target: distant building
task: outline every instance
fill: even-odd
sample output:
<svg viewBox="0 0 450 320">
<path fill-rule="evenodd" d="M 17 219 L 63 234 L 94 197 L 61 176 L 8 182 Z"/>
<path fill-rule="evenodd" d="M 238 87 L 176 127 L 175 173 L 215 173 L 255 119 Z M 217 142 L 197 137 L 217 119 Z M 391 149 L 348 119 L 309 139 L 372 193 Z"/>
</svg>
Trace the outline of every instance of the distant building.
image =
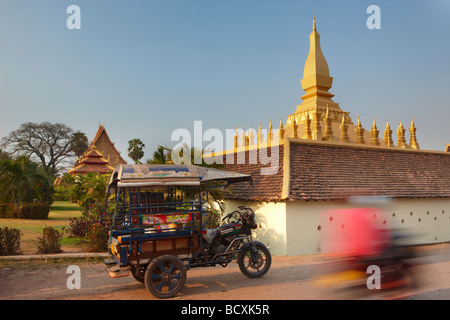
<svg viewBox="0 0 450 320">
<path fill-rule="evenodd" d="M 83 155 L 78 158 L 73 169 L 69 170 L 68 174 L 87 174 L 88 172 L 99 173 L 103 174 L 112 172 L 118 164 L 126 164 L 126 161 L 121 156 L 119 151 L 115 148 L 114 144 L 110 139 L 103 125 L 99 124 L 98 130 L 94 138 Z"/>
<path fill-rule="evenodd" d="M 108 164 L 108 162 L 98 150 L 95 145 L 92 145 L 89 150 L 85 152 L 85 153 L 79 160 L 77 166 L 76 166 L 68 172 L 69 174 L 76 175 L 78 174 L 83 175 L 90 173 L 98 173 L 103 174 L 110 173 L 114 171 L 114 167 Z"/>
</svg>

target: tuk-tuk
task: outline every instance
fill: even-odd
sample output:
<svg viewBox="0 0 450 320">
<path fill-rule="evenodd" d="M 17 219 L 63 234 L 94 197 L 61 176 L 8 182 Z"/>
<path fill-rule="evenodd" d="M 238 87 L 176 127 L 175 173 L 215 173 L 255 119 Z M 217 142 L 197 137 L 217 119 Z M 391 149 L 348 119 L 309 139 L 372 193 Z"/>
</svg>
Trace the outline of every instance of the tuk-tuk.
<svg viewBox="0 0 450 320">
<path fill-rule="evenodd" d="M 175 296 L 184 286 L 186 279 L 186 271 L 191 268 L 220 265 L 224 267 L 234 260 L 238 262 L 240 269 L 244 275 L 253 278 L 261 277 L 269 270 L 271 263 L 270 249 L 262 243 L 252 239 L 252 230 L 257 227 L 254 211 L 250 208 L 241 207 L 222 218 L 228 222 L 216 228 L 206 229 L 213 207 L 208 203 L 210 191 L 214 188 L 224 189 L 235 183 L 251 183 L 252 179 L 250 175 L 193 165 L 156 165 L 141 164 L 137 165 L 118 165 L 112 175 L 107 190 L 107 200 L 103 222 L 109 226 L 109 251 L 112 257 L 104 261 L 110 277 L 130 275 L 138 281 L 142 282 L 153 295 L 159 298 L 167 298 Z"/>
</svg>

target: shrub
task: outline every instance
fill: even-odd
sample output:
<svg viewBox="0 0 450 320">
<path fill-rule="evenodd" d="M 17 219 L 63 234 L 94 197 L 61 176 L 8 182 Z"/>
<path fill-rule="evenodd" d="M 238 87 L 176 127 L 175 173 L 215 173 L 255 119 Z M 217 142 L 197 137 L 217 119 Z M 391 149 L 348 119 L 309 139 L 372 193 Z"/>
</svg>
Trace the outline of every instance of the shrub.
<svg viewBox="0 0 450 320">
<path fill-rule="evenodd" d="M 103 225 L 99 223 L 95 223 L 92 227 L 88 233 L 88 250 L 92 252 L 103 252 L 107 250 L 108 244 L 108 234 L 107 230 Z"/>
<path fill-rule="evenodd" d="M 79 237 L 85 237 L 89 231 L 93 223 L 92 221 L 83 216 L 81 216 L 83 217 L 70 219 L 69 230 L 68 230 L 71 235 Z"/>
<path fill-rule="evenodd" d="M 50 211 L 50 205 L 38 203 L 33 203 L 31 204 L 26 204 L 19 207 L 19 211 L 18 214 L 19 218 L 24 219 L 47 219 Z"/>
<path fill-rule="evenodd" d="M 22 234 L 19 229 L 13 228 L 4 227 L 0 227 L 0 255 L 14 255 L 21 254 L 20 245 L 20 238 Z"/>
<path fill-rule="evenodd" d="M 17 211 L 15 208 L 14 204 L 8 203 L 0 203 L 0 218 L 17 218 Z"/>
<path fill-rule="evenodd" d="M 63 233 L 51 227 L 45 227 L 43 230 L 43 236 L 38 238 L 38 242 L 37 240 L 36 244 L 38 247 L 38 253 L 46 254 L 47 253 L 60 253 L 62 252 L 61 245 L 61 240 Z"/>
<path fill-rule="evenodd" d="M 67 187 L 61 186 L 55 186 L 54 189 L 55 191 L 53 195 L 53 199 L 56 201 L 69 201 L 69 196 L 68 194 Z"/>
</svg>

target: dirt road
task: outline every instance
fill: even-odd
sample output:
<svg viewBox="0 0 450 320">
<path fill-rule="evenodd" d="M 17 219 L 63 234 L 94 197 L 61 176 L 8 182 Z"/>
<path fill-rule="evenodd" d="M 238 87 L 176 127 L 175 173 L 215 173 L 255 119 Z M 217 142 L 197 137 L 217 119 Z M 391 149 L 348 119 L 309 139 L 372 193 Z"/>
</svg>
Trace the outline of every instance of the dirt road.
<svg viewBox="0 0 450 320">
<path fill-rule="evenodd" d="M 207 300 L 211 299 L 226 300 L 292 300 L 341 299 L 334 292 L 317 284 L 316 277 L 320 274 L 322 265 L 328 258 L 323 255 L 307 255 L 303 256 L 274 256 L 271 269 L 262 279 L 247 279 L 240 271 L 236 263 L 232 263 L 228 267 L 202 268 L 193 269 L 188 271 L 186 284 L 181 293 L 172 300 Z M 22 263 L 0 264 L 0 300 L 25 300 L 29 299 L 58 300 L 156 300 L 147 290 L 144 285 L 129 277 L 111 279 L 107 274 L 102 263 L 79 263 L 81 278 L 80 289 L 68 289 L 67 280 L 72 273 L 66 273 L 71 262 L 57 263 L 40 263 L 26 264 Z M 417 268 L 420 284 L 415 294 L 408 299 L 450 299 L 450 244 L 437 245 L 420 247 L 421 256 L 417 261 L 421 263 Z"/>
</svg>

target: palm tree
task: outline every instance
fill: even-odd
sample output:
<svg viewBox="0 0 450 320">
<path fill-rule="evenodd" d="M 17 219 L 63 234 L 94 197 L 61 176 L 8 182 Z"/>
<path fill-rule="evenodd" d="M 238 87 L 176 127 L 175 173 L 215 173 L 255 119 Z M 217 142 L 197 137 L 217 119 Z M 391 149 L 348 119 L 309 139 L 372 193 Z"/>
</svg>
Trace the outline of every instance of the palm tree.
<svg viewBox="0 0 450 320">
<path fill-rule="evenodd" d="M 189 153 L 188 159 L 190 159 L 190 164 L 194 164 L 200 166 L 219 169 L 224 168 L 224 165 L 215 163 L 209 164 L 205 162 L 202 156 L 205 152 L 205 150 L 200 150 L 193 147 L 190 148 L 186 143 L 178 149 L 174 150 L 170 148 L 161 146 L 153 153 L 153 158 L 147 161 L 148 164 L 163 164 L 172 163 L 172 151 L 179 159 L 183 159 L 186 152 Z M 211 207 L 217 207 L 214 203 L 218 205 L 220 209 L 217 211 L 213 209 L 210 225 L 218 226 L 221 220 L 221 216 L 224 210 L 221 201 L 224 197 L 224 192 L 219 188 L 211 188 L 208 192 L 208 201 Z M 191 188 L 183 188 L 182 192 L 189 198 L 190 196 Z"/>
<path fill-rule="evenodd" d="M 49 178 L 44 169 L 40 168 L 37 164 L 31 161 L 26 157 L 20 157 L 15 160 L 4 160 L 0 161 L 0 201 L 14 203 L 17 207 L 23 203 L 28 203 L 36 201 L 48 203 L 52 203 L 52 198 L 53 188 Z"/>
<path fill-rule="evenodd" d="M 140 163 L 139 159 L 140 159 L 144 156 L 144 152 L 143 149 L 146 145 L 139 139 L 136 138 L 129 141 L 128 142 L 129 145 L 128 150 L 128 155 L 131 159 L 135 161 L 136 164 Z"/>
<path fill-rule="evenodd" d="M 110 175 L 101 174 L 97 173 L 96 174 L 92 173 L 88 173 L 84 179 L 82 183 L 82 187 L 85 191 L 85 196 L 93 198 L 103 202 L 106 198 L 106 193 L 105 191 L 108 185 Z"/>
<path fill-rule="evenodd" d="M 160 145 L 157 149 L 153 154 L 153 158 L 148 160 L 147 159 L 147 164 L 165 164 L 172 163 L 171 156 L 171 149 L 167 147 L 164 147 Z"/>
</svg>

